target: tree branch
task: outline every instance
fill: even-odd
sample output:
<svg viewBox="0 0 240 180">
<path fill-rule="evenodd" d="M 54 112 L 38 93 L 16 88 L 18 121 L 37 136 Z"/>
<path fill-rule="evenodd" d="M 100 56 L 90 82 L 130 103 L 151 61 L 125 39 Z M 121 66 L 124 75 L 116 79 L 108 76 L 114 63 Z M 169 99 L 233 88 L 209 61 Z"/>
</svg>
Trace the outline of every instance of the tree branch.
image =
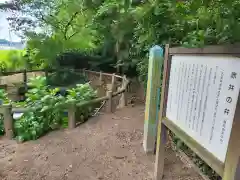
<svg viewBox="0 0 240 180">
<path fill-rule="evenodd" d="M 56 22 L 56 24 L 50 22 L 46 19 L 45 18 L 43 14 L 41 13 L 43 12 L 39 12 L 41 17 L 41 20 L 45 22 L 47 24 L 49 24 L 58 30 L 60 29 L 61 31 L 61 28 L 59 26 L 60 22 Z M 49 16 L 53 17 L 53 15 L 51 15 Z"/>
<path fill-rule="evenodd" d="M 11 10 L 15 11 L 20 10 L 20 6 L 19 8 L 18 4 L 10 2 L 11 3 L 6 3 L 8 2 L 4 3 L 0 3 L 0 9 L 5 10 Z"/>
<path fill-rule="evenodd" d="M 72 38 L 74 36 L 80 32 L 78 31 L 75 32 L 71 35 L 68 37 L 68 40 Z"/>
<path fill-rule="evenodd" d="M 80 12 L 75 12 L 70 19 L 66 25 L 64 29 L 64 36 L 65 40 L 67 40 L 74 36 L 75 34 L 76 33 L 73 34 L 69 37 L 67 37 L 67 33 L 70 25 L 71 25 L 73 20 L 76 18 L 79 13 Z"/>
</svg>

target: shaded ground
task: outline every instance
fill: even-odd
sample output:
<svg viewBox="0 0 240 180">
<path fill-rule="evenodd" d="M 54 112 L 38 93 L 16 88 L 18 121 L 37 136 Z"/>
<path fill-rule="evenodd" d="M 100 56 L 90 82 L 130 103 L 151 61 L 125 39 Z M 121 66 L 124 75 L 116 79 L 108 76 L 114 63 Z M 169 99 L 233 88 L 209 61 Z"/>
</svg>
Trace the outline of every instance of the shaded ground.
<svg viewBox="0 0 240 180">
<path fill-rule="evenodd" d="M 154 155 L 144 155 L 142 146 L 144 106 L 138 106 L 133 108 L 129 107 L 118 111 L 114 114 L 107 114 L 92 118 L 89 121 L 73 130 L 64 130 L 53 132 L 42 138 L 36 141 L 29 142 L 22 144 L 16 144 L 15 141 L 0 140 L 0 180 L 149 180 L 153 178 L 154 162 Z M 202 180 L 194 170 L 183 164 L 171 149 L 167 149 L 165 165 L 165 175 L 164 180 Z"/>
</svg>

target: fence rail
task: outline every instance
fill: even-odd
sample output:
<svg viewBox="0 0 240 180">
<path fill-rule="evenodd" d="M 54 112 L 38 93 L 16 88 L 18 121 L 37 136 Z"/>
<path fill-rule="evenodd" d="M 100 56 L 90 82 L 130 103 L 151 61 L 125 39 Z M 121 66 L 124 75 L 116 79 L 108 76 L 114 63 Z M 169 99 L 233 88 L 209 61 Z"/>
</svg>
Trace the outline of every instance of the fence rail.
<svg viewBox="0 0 240 180">
<path fill-rule="evenodd" d="M 104 85 L 103 76 L 107 76 L 111 78 L 111 84 L 110 89 L 107 89 L 106 94 L 105 96 L 94 99 L 89 101 L 81 102 L 77 102 L 66 104 L 62 107 L 68 111 L 68 129 L 72 129 L 76 127 L 76 114 L 77 108 L 101 102 L 106 101 L 106 106 L 105 111 L 108 113 L 112 113 L 114 109 L 113 97 L 120 96 L 120 99 L 117 106 L 120 108 L 122 108 L 127 105 L 126 100 L 126 93 L 127 87 L 130 81 L 127 79 L 125 75 L 121 76 L 114 74 L 105 73 L 92 71 L 88 70 L 78 70 L 76 71 L 97 75 L 98 79 L 97 88 L 98 91 L 102 91 L 103 85 Z M 13 113 L 23 113 L 31 111 L 35 110 L 34 109 L 34 107 L 30 108 L 18 107 L 13 107 L 12 104 L 5 104 L 0 106 L 0 113 L 3 114 L 4 120 L 5 135 L 8 139 L 12 139 L 14 135 L 13 132 Z M 122 80 L 121 85 L 116 92 L 114 92 L 116 88 L 116 80 L 117 78 Z M 37 72 L 35 71 L 18 71 L 15 73 L 23 73 L 32 72 Z M 24 76 L 25 84 L 26 82 L 26 76 Z M 41 70 L 37 70 L 38 73 Z M 10 74 L 12 73 L 14 72 L 10 72 Z"/>
<path fill-rule="evenodd" d="M 14 71 L 0 72 L 1 77 L 2 76 L 6 76 L 10 75 L 24 73 L 22 74 L 26 73 L 41 72 L 48 72 L 52 73 L 50 72 L 63 71 L 69 71 L 69 69 L 62 68 L 64 69 L 44 69 L 28 70 L 22 70 Z M 99 72 L 85 69 L 72 69 L 76 72 L 85 72 L 94 74 L 98 74 L 102 73 L 102 75 L 111 76 L 112 76 L 112 73 Z M 119 75 L 116 75 L 115 73 L 115 77 L 118 78 L 122 79 L 123 77 Z"/>
</svg>

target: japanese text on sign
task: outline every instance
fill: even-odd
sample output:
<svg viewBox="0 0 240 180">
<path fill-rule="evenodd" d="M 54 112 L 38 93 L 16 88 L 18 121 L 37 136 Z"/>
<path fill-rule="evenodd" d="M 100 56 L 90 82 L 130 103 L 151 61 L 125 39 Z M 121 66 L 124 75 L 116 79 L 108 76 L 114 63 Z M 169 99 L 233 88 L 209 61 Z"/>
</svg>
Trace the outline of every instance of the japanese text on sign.
<svg viewBox="0 0 240 180">
<path fill-rule="evenodd" d="M 231 57 L 199 56 L 173 56 L 170 73 L 169 87 L 166 116 L 170 120 L 190 136 L 192 137 L 201 145 L 223 162 L 225 159 L 230 135 L 240 87 L 240 58 Z"/>
</svg>

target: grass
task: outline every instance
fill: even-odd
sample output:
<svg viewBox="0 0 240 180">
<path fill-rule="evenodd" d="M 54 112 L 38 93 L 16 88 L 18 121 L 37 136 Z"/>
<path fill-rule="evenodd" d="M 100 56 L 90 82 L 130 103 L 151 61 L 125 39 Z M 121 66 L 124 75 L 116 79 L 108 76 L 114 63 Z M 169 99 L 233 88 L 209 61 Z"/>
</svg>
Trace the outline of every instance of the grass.
<svg viewBox="0 0 240 180">
<path fill-rule="evenodd" d="M 17 54 L 17 55 L 21 56 L 24 51 L 25 50 L 0 50 L 0 61 L 8 60 L 10 54 L 13 53 Z"/>
<path fill-rule="evenodd" d="M 19 64 L 23 63 L 22 58 L 23 53 L 24 55 L 24 50 L 0 50 L 0 67 L 2 63 L 3 64 L 7 65 L 6 66 L 6 68 L 11 68 L 18 64 Z"/>
</svg>

